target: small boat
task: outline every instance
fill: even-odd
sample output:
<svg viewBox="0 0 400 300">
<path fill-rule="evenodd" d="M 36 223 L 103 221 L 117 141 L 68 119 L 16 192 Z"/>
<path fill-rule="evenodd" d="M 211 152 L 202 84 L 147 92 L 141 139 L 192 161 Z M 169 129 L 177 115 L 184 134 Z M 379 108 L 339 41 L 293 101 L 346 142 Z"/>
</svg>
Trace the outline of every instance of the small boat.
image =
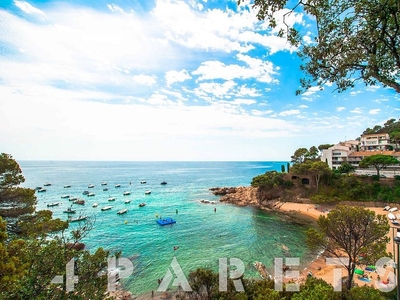
<svg viewBox="0 0 400 300">
<path fill-rule="evenodd" d="M 115 201 L 117 199 L 115 197 L 112 197 L 108 198 L 108 201 Z"/>
<path fill-rule="evenodd" d="M 390 213 L 387 215 L 390 220 L 395 220 L 396 218 L 393 213 Z"/>
<path fill-rule="evenodd" d="M 106 206 L 100 209 L 103 211 L 109 210 L 114 206 Z"/>
<path fill-rule="evenodd" d="M 151 190 L 146 190 L 145 193 L 146 195 L 151 194 Z"/>
<path fill-rule="evenodd" d="M 69 222 L 77 222 L 82 221 L 87 219 L 87 216 L 80 216 L 78 217 L 73 219 L 69 219 Z"/>
<path fill-rule="evenodd" d="M 122 186 L 120 184 L 117 184 L 116 183 L 115 188 L 118 188 Z"/>
<path fill-rule="evenodd" d="M 54 203 L 47 204 L 47 207 L 50 207 L 57 206 L 61 203 L 57 202 L 52 202 Z"/>
<path fill-rule="evenodd" d="M 129 209 L 123 209 L 119 211 L 116 213 L 119 215 L 126 213 L 128 210 Z"/>
<path fill-rule="evenodd" d="M 168 183 L 164 181 L 159 184 L 163 185 L 166 185 Z"/>
<path fill-rule="evenodd" d="M 394 208 L 390 208 L 389 211 L 390 212 L 392 212 L 397 211 L 397 207 L 392 207 Z"/>
<path fill-rule="evenodd" d="M 89 197 L 95 196 L 95 193 L 90 193 L 86 195 Z"/>
<path fill-rule="evenodd" d="M 85 204 L 85 200 L 81 199 L 78 199 L 72 202 L 75 204 L 84 205 Z"/>
<path fill-rule="evenodd" d="M 88 195 L 90 192 L 86 190 L 87 191 L 85 191 L 81 194 L 85 195 Z"/>
<path fill-rule="evenodd" d="M 97 207 L 98 205 L 98 203 L 95 203 L 91 206 L 93 207 Z"/>
<path fill-rule="evenodd" d="M 92 184 L 88 185 L 88 188 L 94 188 L 94 186 L 95 185 Z"/>
<path fill-rule="evenodd" d="M 69 201 L 74 201 L 79 199 L 76 197 L 69 197 Z"/>
<path fill-rule="evenodd" d="M 163 226 L 173 224 L 177 222 L 173 219 L 169 217 L 168 217 L 163 219 L 159 219 L 156 221 L 159 225 Z"/>
<path fill-rule="evenodd" d="M 102 186 L 107 185 L 107 182 L 102 182 L 101 184 Z"/>
<path fill-rule="evenodd" d="M 103 191 L 108 191 L 108 188 L 104 188 Z"/>
<path fill-rule="evenodd" d="M 144 180 L 143 180 L 139 183 L 144 184 L 147 182 Z"/>
<path fill-rule="evenodd" d="M 46 192 L 46 189 L 42 188 L 36 191 L 39 193 Z"/>
<path fill-rule="evenodd" d="M 48 183 L 48 182 L 43 185 L 45 186 L 51 186 L 51 183 Z"/>
<path fill-rule="evenodd" d="M 127 204 L 131 202 L 131 200 L 125 200 L 124 203 Z"/>
<path fill-rule="evenodd" d="M 67 195 L 63 195 L 63 196 L 60 197 L 62 198 L 69 198 L 71 196 Z"/>
<path fill-rule="evenodd" d="M 388 211 L 390 208 L 390 206 L 386 206 L 382 209 Z"/>
<path fill-rule="evenodd" d="M 201 199 L 200 202 L 202 203 L 206 203 L 206 204 L 210 203 L 210 200 L 205 199 Z"/>
<path fill-rule="evenodd" d="M 43 188 L 39 186 L 34 189 L 36 190 L 41 190 Z"/>
<path fill-rule="evenodd" d="M 64 188 L 70 188 L 72 186 L 70 185 L 64 185 Z"/>
<path fill-rule="evenodd" d="M 127 191 L 126 191 L 122 194 L 125 196 L 130 195 L 132 193 Z"/>
<path fill-rule="evenodd" d="M 144 207 L 146 204 L 145 203 L 141 203 L 137 206 L 142 207 Z"/>
<path fill-rule="evenodd" d="M 76 212 L 76 210 L 71 208 L 70 206 L 68 209 L 63 211 L 63 213 L 71 214 L 75 214 Z"/>
</svg>

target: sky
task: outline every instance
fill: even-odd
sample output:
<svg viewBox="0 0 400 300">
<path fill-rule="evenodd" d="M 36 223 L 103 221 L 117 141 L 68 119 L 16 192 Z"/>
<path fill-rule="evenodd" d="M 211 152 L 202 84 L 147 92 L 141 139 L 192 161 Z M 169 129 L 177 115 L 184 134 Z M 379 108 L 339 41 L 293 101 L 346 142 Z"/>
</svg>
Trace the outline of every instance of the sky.
<svg viewBox="0 0 400 300">
<path fill-rule="evenodd" d="M 361 83 L 353 89 L 340 94 L 334 91 L 334 85 L 325 85 L 321 91 L 317 86 L 298 96 L 294 95 L 303 75 L 300 70 L 301 61 L 286 39 L 277 37 L 277 29 L 271 30 L 264 21 L 258 21 L 249 1 L 238 6 L 236 0 L 90 0 L 55 1 L 47 0 L 22 1 L 0 0 L 0 151 L 11 154 L 16 160 L 208 161 L 288 161 L 296 149 L 357 138 L 368 127 L 379 125 L 392 118 L 398 119 L 400 115 L 400 97 L 392 89 L 379 86 L 367 87 Z M 303 29 L 305 42 L 311 42 L 315 29 L 313 19 L 297 10 L 285 20 Z"/>
</svg>

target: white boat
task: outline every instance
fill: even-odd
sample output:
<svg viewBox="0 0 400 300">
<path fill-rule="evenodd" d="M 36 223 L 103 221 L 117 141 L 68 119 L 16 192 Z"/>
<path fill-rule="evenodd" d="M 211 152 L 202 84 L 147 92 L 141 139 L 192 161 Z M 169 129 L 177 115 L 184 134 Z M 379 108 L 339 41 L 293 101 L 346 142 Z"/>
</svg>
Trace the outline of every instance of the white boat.
<svg viewBox="0 0 400 300">
<path fill-rule="evenodd" d="M 70 185 L 64 185 L 64 188 L 70 188 L 72 186 Z"/>
<path fill-rule="evenodd" d="M 78 199 L 77 197 L 69 197 L 69 201 L 74 201 Z"/>
<path fill-rule="evenodd" d="M 46 182 L 44 185 L 45 186 L 51 186 L 51 183 Z"/>
<path fill-rule="evenodd" d="M 108 198 L 108 201 L 115 201 L 117 199 L 115 197 L 112 197 Z"/>
<path fill-rule="evenodd" d="M 69 219 L 69 222 L 77 222 L 82 221 L 87 219 L 87 216 L 80 216 L 76 218 L 73 218 Z"/>
<path fill-rule="evenodd" d="M 71 214 L 75 214 L 76 212 L 76 210 L 71 208 L 70 206 L 68 209 L 63 211 L 63 213 Z"/>
<path fill-rule="evenodd" d="M 47 204 L 47 207 L 50 207 L 57 206 L 61 203 L 57 202 L 55 202 Z"/>
<path fill-rule="evenodd" d="M 396 219 L 396 218 L 393 213 L 390 213 L 387 215 L 390 220 L 392 220 Z"/>
<path fill-rule="evenodd" d="M 151 190 L 147 190 L 146 189 L 145 194 L 149 195 L 147 194 L 151 194 Z"/>
<path fill-rule="evenodd" d="M 89 191 L 85 191 L 81 194 L 86 195 L 88 195 L 90 192 Z"/>
<path fill-rule="evenodd" d="M 124 203 L 127 204 L 131 202 L 131 200 L 125 200 Z"/>
<path fill-rule="evenodd" d="M 46 192 L 46 189 L 42 188 L 41 188 L 36 191 L 39 193 Z"/>
<path fill-rule="evenodd" d="M 132 193 L 127 191 L 126 191 L 122 194 L 125 196 L 130 195 Z"/>
<path fill-rule="evenodd" d="M 144 184 L 147 182 L 144 180 L 143 180 L 139 183 Z"/>
<path fill-rule="evenodd" d="M 62 198 L 69 198 L 71 196 L 67 195 L 63 195 L 63 196 L 60 197 Z"/>
<path fill-rule="evenodd" d="M 72 202 L 75 204 L 84 205 L 85 204 L 85 200 L 81 199 L 78 199 Z"/>
<path fill-rule="evenodd" d="M 120 215 L 126 213 L 128 210 L 129 209 L 123 209 L 119 211 L 116 213 Z"/>
<path fill-rule="evenodd" d="M 146 204 L 145 203 L 141 203 L 137 206 L 142 207 L 144 207 Z"/>
<path fill-rule="evenodd" d="M 382 209 L 388 211 L 390 208 L 390 206 L 386 206 Z"/>
<path fill-rule="evenodd" d="M 103 211 L 109 210 L 114 206 L 106 206 L 100 209 Z"/>
<path fill-rule="evenodd" d="M 95 185 L 92 184 L 88 185 L 88 188 L 94 188 L 94 186 Z"/>
<path fill-rule="evenodd" d="M 390 212 L 392 212 L 397 211 L 397 207 L 392 207 L 394 208 L 390 208 L 389 211 Z"/>
<path fill-rule="evenodd" d="M 94 193 L 90 193 L 86 195 L 89 197 L 94 196 L 96 195 Z"/>
<path fill-rule="evenodd" d="M 103 186 L 108 184 L 106 183 L 108 182 L 102 182 L 101 185 L 103 185 Z"/>
<path fill-rule="evenodd" d="M 91 206 L 93 207 L 97 207 L 98 205 L 98 203 L 95 203 Z"/>
<path fill-rule="evenodd" d="M 118 188 L 122 186 L 120 184 L 117 184 L 116 183 L 115 188 Z"/>
</svg>

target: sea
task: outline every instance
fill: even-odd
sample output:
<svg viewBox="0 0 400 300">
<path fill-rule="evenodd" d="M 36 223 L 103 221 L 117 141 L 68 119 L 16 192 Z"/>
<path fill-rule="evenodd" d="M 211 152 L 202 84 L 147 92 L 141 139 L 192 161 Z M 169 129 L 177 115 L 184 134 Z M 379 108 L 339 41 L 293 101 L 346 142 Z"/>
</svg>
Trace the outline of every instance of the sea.
<svg viewBox="0 0 400 300">
<path fill-rule="evenodd" d="M 37 210 L 50 209 L 53 213 L 53 217 L 68 220 L 68 215 L 62 212 L 70 207 L 77 210 L 76 216 L 89 216 L 94 222 L 93 227 L 83 241 L 89 251 L 93 252 L 99 247 L 115 252 L 121 251 L 121 256 L 132 261 L 133 265 L 132 273 L 123 280 L 123 287 L 135 294 L 144 294 L 159 287 L 159 279 L 175 269 L 170 267 L 174 259 L 186 276 L 192 271 L 202 267 L 218 272 L 219 259 L 240 259 L 245 267 L 244 278 L 261 278 L 253 263 L 257 261 L 263 262 L 270 274 L 274 273 L 274 258 L 296 257 L 300 259 L 300 266 L 306 266 L 314 256 L 305 245 L 305 232 L 309 225 L 300 225 L 283 215 L 276 212 L 271 212 L 252 207 L 241 207 L 219 202 L 219 196 L 212 195 L 210 187 L 223 187 L 250 186 L 253 177 L 274 170 L 280 171 L 282 166 L 288 163 L 280 161 L 250 162 L 125 162 L 103 161 L 19 161 L 25 180 L 23 186 L 33 188 L 44 187 L 46 192 L 36 193 L 38 201 Z M 171 225 L 160 226 L 156 220 L 172 217 L 177 222 Z M 67 198 L 61 198 L 66 195 L 84 199 L 85 205 L 74 204 Z M 75 229 L 80 223 L 70 223 L 69 231 Z M 127 213 L 120 215 L 116 213 L 123 209 L 128 209 Z M 59 206 L 47 207 L 47 205 L 59 201 Z M 112 206 L 111 210 L 101 211 L 104 206 Z M 94 196 L 83 195 L 84 191 L 92 192 Z M 201 199 L 216 203 L 202 203 Z M 107 201 L 111 197 L 115 197 L 115 201 Z M 139 207 L 139 203 L 146 203 L 144 207 Z M 97 203 L 98 207 L 92 207 L 93 203 Z M 43 185 L 50 182 L 50 186 Z M 145 194 L 148 189 L 151 193 Z"/>
</svg>

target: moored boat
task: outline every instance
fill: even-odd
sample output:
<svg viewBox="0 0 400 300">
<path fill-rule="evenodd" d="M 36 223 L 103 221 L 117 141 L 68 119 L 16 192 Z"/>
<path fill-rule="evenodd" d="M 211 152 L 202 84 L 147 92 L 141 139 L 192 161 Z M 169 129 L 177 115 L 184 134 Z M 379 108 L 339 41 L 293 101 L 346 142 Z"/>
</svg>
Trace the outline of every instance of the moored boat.
<svg viewBox="0 0 400 300">
<path fill-rule="evenodd" d="M 142 207 L 144 207 L 146 204 L 145 203 L 141 203 L 137 206 Z"/>
<path fill-rule="evenodd" d="M 90 192 L 86 190 L 81 194 L 86 195 L 88 195 Z"/>
<path fill-rule="evenodd" d="M 103 186 L 108 184 L 106 183 L 108 182 L 102 182 L 101 185 L 103 185 Z"/>
<path fill-rule="evenodd" d="M 112 197 L 108 198 L 108 201 L 115 201 L 117 199 L 115 197 Z"/>
<path fill-rule="evenodd" d="M 100 209 L 103 211 L 109 210 L 114 206 L 106 206 Z"/>
<path fill-rule="evenodd" d="M 119 211 L 116 213 L 120 215 L 126 213 L 128 210 L 129 209 L 123 209 Z"/>
<path fill-rule="evenodd" d="M 84 205 L 85 204 L 85 200 L 81 199 L 78 199 L 72 202 L 75 204 Z"/>
<path fill-rule="evenodd" d="M 115 188 L 118 188 L 122 186 L 120 184 L 117 184 L 116 183 Z"/>
<path fill-rule="evenodd" d="M 168 184 L 167 183 L 166 181 L 163 181 L 159 184 L 164 185 Z"/>
<path fill-rule="evenodd" d="M 46 182 L 44 185 L 45 186 L 51 186 L 51 183 Z"/>
<path fill-rule="evenodd" d="M 98 203 L 93 203 L 92 207 L 97 207 L 98 205 Z"/>
<path fill-rule="evenodd" d="M 144 180 L 143 180 L 139 183 L 144 184 L 147 182 Z"/>
<path fill-rule="evenodd" d="M 125 200 L 124 203 L 127 204 L 131 202 L 131 200 Z"/>
<path fill-rule="evenodd" d="M 88 188 L 92 188 L 96 187 L 92 184 L 88 185 Z"/>
<path fill-rule="evenodd" d="M 108 188 L 104 188 L 103 191 L 108 191 Z"/>
<path fill-rule="evenodd" d="M 146 190 L 145 193 L 147 195 L 151 194 L 151 190 Z"/>
<path fill-rule="evenodd" d="M 95 193 L 90 193 L 86 195 L 89 197 L 95 196 Z"/>
<path fill-rule="evenodd" d="M 122 194 L 125 196 L 132 194 L 130 193 L 132 192 L 126 191 Z"/>
<path fill-rule="evenodd" d="M 74 201 L 78 199 L 79 198 L 75 197 L 70 196 L 69 199 L 69 201 Z"/>
<path fill-rule="evenodd" d="M 40 189 L 36 191 L 39 193 L 46 192 L 47 190 L 43 188 Z"/>
<path fill-rule="evenodd" d="M 57 202 L 55 202 L 47 204 L 47 207 L 50 207 L 57 206 L 61 203 Z"/>
<path fill-rule="evenodd" d="M 64 213 L 71 214 L 75 214 L 76 212 L 76 210 L 71 208 L 70 206 L 69 208 L 68 208 L 62 212 Z"/>
<path fill-rule="evenodd" d="M 67 221 L 71 222 L 77 222 L 82 221 L 87 219 L 87 216 L 80 216 L 76 218 L 72 218 Z"/>
<path fill-rule="evenodd" d="M 62 195 L 61 198 L 69 198 L 71 196 L 69 195 Z"/>
<path fill-rule="evenodd" d="M 72 186 L 70 185 L 64 185 L 64 188 L 70 188 Z"/>
</svg>

